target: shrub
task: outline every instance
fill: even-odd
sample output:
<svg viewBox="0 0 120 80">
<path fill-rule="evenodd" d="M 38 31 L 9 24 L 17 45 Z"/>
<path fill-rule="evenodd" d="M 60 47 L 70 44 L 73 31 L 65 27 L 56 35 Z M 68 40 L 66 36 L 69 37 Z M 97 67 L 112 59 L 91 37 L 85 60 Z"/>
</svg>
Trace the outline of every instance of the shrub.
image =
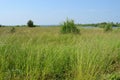
<svg viewBox="0 0 120 80">
<path fill-rule="evenodd" d="M 111 31 L 112 29 L 112 25 L 109 23 L 105 25 L 104 28 L 105 33 L 107 31 Z"/>
<path fill-rule="evenodd" d="M 34 24 L 35 23 L 31 20 L 30 19 L 27 23 L 27 26 L 30 27 L 35 27 Z"/>
<path fill-rule="evenodd" d="M 81 30 L 77 29 L 76 24 L 75 26 L 74 20 L 68 20 L 68 19 L 63 23 L 61 32 L 64 33 L 79 33 L 80 31 Z"/>
<path fill-rule="evenodd" d="M 15 31 L 15 28 L 13 26 L 10 31 L 12 33 L 16 32 Z"/>
</svg>

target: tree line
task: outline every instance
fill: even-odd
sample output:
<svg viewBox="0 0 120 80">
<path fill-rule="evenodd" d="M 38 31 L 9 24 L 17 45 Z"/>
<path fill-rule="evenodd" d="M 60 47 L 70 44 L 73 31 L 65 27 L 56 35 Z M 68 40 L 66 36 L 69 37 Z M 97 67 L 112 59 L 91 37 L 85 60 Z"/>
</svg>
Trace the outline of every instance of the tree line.
<svg viewBox="0 0 120 80">
<path fill-rule="evenodd" d="M 120 23 L 116 22 L 118 23 L 110 22 L 101 22 L 101 23 L 89 24 L 76 24 L 79 26 L 87 27 L 85 26 L 89 27 L 87 26 L 97 27 L 104 28 L 104 26 L 110 24 L 114 27 L 120 27 Z"/>
<path fill-rule="evenodd" d="M 80 32 L 80 28 L 77 27 L 80 26 L 92 26 L 97 27 L 104 28 L 105 33 L 107 31 L 112 31 L 112 27 L 115 26 L 119 26 L 120 24 L 118 23 L 114 24 L 116 23 L 109 23 L 103 22 L 105 23 L 91 24 L 77 24 L 77 25 L 73 22 L 75 21 L 71 19 L 67 19 L 66 22 L 65 20 L 61 26 L 61 33 L 65 34 L 68 33 L 72 33 L 79 34 Z M 27 26 L 30 27 L 35 27 L 37 26 L 33 24 L 35 23 L 31 20 L 30 19 L 27 23 Z M 15 31 L 15 29 L 13 25 L 12 28 L 10 32 L 14 33 Z M 0 25 L 1 28 L 3 26 L 1 25 Z"/>
<path fill-rule="evenodd" d="M 118 23 L 110 22 L 101 22 L 101 23 L 87 24 L 75 24 L 76 26 L 89 27 L 89 26 L 96 27 L 104 28 L 106 26 L 104 25 L 110 24 L 114 27 L 120 27 L 120 23 L 116 22 Z M 36 27 L 41 25 L 35 25 L 33 21 L 32 20 L 28 20 L 27 25 L 16 25 L 13 27 Z M 14 26 L 10 26 L 2 25 L 0 24 L 0 27 L 12 27 Z M 61 26 L 59 25 L 54 25 L 57 26 Z M 54 26 L 53 24 L 52 26 Z"/>
</svg>

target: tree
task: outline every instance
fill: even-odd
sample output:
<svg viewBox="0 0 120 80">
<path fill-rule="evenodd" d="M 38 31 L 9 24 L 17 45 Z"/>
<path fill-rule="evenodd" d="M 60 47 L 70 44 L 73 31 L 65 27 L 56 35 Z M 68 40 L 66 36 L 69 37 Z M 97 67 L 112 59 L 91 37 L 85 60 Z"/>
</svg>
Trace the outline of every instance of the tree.
<svg viewBox="0 0 120 80">
<path fill-rule="evenodd" d="M 63 33 L 79 33 L 80 31 L 81 30 L 77 29 L 76 24 L 75 26 L 74 20 L 70 20 L 68 19 L 63 23 L 61 31 Z"/>
<path fill-rule="evenodd" d="M 105 32 L 110 31 L 112 31 L 112 24 L 109 23 L 105 25 L 104 30 Z"/>
<path fill-rule="evenodd" d="M 30 19 L 27 23 L 28 27 L 35 27 L 34 24 L 35 23 L 31 20 Z"/>
</svg>

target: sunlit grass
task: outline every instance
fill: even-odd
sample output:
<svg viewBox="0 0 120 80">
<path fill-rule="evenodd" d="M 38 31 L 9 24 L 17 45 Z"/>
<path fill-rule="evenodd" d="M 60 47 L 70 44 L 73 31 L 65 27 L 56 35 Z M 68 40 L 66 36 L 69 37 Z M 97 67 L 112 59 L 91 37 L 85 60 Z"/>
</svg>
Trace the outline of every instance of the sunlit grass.
<svg viewBox="0 0 120 80">
<path fill-rule="evenodd" d="M 49 27 L 45 28 L 43 27 L 29 28 L 25 27 L 21 28 L 15 28 L 15 32 L 13 33 L 10 32 L 11 28 L 10 27 L 6 28 L 0 28 L 0 80 L 104 80 L 102 79 L 108 80 L 108 75 L 113 75 L 116 71 L 118 75 L 120 71 L 119 63 L 120 65 L 120 30 L 116 29 L 110 32 L 105 33 L 103 30 L 98 28 L 94 29 L 82 29 L 81 27 L 81 34 L 61 34 L 60 32 L 60 28 L 56 27 Z"/>
</svg>

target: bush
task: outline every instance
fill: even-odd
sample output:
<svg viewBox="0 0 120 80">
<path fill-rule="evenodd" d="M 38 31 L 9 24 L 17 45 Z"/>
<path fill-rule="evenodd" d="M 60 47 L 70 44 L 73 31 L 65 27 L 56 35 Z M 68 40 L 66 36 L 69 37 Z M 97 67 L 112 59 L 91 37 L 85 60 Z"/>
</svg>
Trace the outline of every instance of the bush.
<svg viewBox="0 0 120 80">
<path fill-rule="evenodd" d="M 13 26 L 10 31 L 12 33 L 16 32 L 15 31 L 15 28 Z"/>
<path fill-rule="evenodd" d="M 111 31 L 112 29 L 112 25 L 109 23 L 105 25 L 104 28 L 105 33 L 107 31 Z"/>
<path fill-rule="evenodd" d="M 75 26 L 74 20 L 68 20 L 68 19 L 63 23 L 61 32 L 64 33 L 79 33 L 80 31 L 81 30 L 77 29 L 76 24 Z"/>
<path fill-rule="evenodd" d="M 27 26 L 30 27 L 35 27 L 34 24 L 35 23 L 31 20 L 30 19 L 27 23 Z"/>
</svg>

